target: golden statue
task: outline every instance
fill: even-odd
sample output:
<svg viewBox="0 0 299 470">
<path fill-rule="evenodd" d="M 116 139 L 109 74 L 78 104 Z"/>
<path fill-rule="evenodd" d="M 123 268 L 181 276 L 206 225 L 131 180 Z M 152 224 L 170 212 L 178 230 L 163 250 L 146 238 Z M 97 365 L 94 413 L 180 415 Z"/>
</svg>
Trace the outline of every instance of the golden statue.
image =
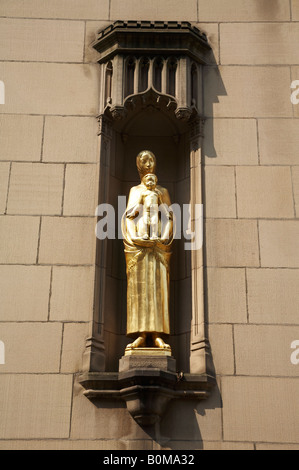
<svg viewBox="0 0 299 470">
<path fill-rule="evenodd" d="M 127 335 L 135 340 L 127 346 L 126 352 L 139 348 L 151 347 L 162 349 L 168 352 L 171 351 L 170 346 L 163 341 L 162 336 L 170 334 L 169 317 L 169 265 L 171 254 L 171 246 L 173 239 L 173 214 L 170 208 L 171 203 L 167 189 L 157 185 L 157 178 L 155 174 L 156 162 L 154 154 L 148 150 L 144 150 L 137 155 L 137 166 L 141 181 L 139 185 L 131 188 L 126 211 L 123 218 L 122 228 L 124 240 L 127 274 Z"/>
</svg>

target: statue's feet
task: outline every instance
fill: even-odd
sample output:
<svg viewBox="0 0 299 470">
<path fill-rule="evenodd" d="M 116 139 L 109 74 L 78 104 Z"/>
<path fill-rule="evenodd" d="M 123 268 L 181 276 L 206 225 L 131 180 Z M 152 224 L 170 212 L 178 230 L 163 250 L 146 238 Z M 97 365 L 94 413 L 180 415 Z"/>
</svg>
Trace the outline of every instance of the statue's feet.
<svg viewBox="0 0 299 470">
<path fill-rule="evenodd" d="M 166 349 L 171 350 L 170 345 L 166 344 L 163 340 L 162 338 L 158 337 L 157 336 L 154 340 L 155 347 L 156 345 L 157 347 L 162 349 Z"/>
<path fill-rule="evenodd" d="M 145 337 L 143 336 L 139 336 L 134 342 L 127 345 L 126 349 L 134 349 L 139 347 L 143 347 L 145 344 Z"/>
</svg>

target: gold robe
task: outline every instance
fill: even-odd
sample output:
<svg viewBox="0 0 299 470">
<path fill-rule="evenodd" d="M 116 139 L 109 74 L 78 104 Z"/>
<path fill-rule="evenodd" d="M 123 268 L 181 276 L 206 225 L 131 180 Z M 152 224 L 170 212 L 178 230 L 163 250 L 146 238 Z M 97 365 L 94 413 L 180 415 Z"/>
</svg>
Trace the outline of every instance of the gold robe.
<svg viewBox="0 0 299 470">
<path fill-rule="evenodd" d="M 135 338 L 141 333 L 147 333 L 170 334 L 169 315 L 169 266 L 171 254 L 172 230 L 170 232 L 169 238 L 163 243 L 159 242 L 150 246 L 136 244 L 132 239 L 138 231 L 138 223 L 136 224 L 126 216 L 136 204 L 140 197 L 142 191 L 144 191 L 144 187 L 142 184 L 131 189 L 126 212 L 123 218 L 123 231 L 126 261 L 127 271 L 127 335 Z M 159 186 L 157 187 L 162 193 L 162 199 L 165 204 L 170 205 L 170 198 L 166 189 Z"/>
</svg>

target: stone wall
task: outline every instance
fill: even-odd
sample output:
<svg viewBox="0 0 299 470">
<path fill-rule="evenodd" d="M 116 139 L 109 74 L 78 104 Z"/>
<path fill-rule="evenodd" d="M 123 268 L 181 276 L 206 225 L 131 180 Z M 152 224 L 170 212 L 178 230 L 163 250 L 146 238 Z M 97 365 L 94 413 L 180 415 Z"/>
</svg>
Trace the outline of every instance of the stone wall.
<svg viewBox="0 0 299 470">
<path fill-rule="evenodd" d="M 0 340 L 5 344 L 5 364 L 0 364 L 0 449 L 161 449 L 299 449 L 298 417 L 299 413 L 298 386 L 299 366 L 291 363 L 291 343 L 299 338 L 299 168 L 298 163 L 299 107 L 290 101 L 292 80 L 299 80 L 298 44 L 299 40 L 299 0 L 137 0 L 0 0 L 0 80 L 5 84 L 5 104 L 0 105 L 0 288 L 1 293 Z M 96 63 L 97 53 L 89 47 L 97 30 L 118 19 L 185 20 L 195 23 L 206 33 L 213 49 L 210 64 L 205 67 L 204 99 L 205 131 L 204 148 L 204 195 L 206 222 L 206 309 L 210 339 L 218 384 L 208 401 L 198 403 L 172 402 L 161 426 L 161 434 L 170 438 L 166 444 L 158 443 L 134 422 L 123 405 L 112 402 L 93 404 L 84 397 L 74 378 L 82 366 L 81 361 L 93 309 L 95 266 L 95 210 L 97 198 L 97 172 L 98 148 L 96 119 L 99 94 L 99 75 Z"/>
</svg>

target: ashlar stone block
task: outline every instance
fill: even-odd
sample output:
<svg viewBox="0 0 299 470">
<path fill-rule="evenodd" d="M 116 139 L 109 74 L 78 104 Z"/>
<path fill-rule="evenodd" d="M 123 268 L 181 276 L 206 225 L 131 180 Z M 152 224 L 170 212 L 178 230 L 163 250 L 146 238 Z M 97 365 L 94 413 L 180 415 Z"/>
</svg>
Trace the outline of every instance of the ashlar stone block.
<svg viewBox="0 0 299 470">
<path fill-rule="evenodd" d="M 299 326 L 285 326 L 279 325 L 275 326 L 271 325 L 234 325 L 234 331 L 235 349 L 236 371 L 236 375 L 267 376 L 274 376 L 299 377 L 299 368 L 292 364 L 291 357 L 292 350 L 291 345 L 295 338 L 299 338 Z"/>
<path fill-rule="evenodd" d="M 150 3 L 146 0 L 127 0 L 124 2 L 121 0 L 111 0 L 111 5 L 110 20 L 116 20 L 120 19 L 130 20 L 134 17 L 134 20 L 156 20 L 181 21 L 185 20 L 190 21 L 197 19 L 197 0 L 189 0 L 187 3 L 176 0 L 164 0 L 162 4 L 159 0 L 154 0 Z"/>
<path fill-rule="evenodd" d="M 35 264 L 37 255 L 38 239 L 39 232 L 40 218 L 38 217 L 12 216 L 5 215 L 0 217 L 0 237 L 1 241 L 0 248 L 0 259 L 3 264 Z"/>
<path fill-rule="evenodd" d="M 260 247 L 261 253 L 261 263 L 262 267 L 291 267 L 289 268 L 299 267 L 299 221 L 295 220 L 291 221 L 286 220 L 284 221 L 271 221 L 261 220 L 259 223 Z"/>
<path fill-rule="evenodd" d="M 44 217 L 42 221 L 39 257 L 39 263 L 44 264 L 55 264 L 78 265 L 93 264 L 95 260 L 95 255 L 96 237 L 95 232 L 96 222 L 95 218 L 85 217 Z"/>
<path fill-rule="evenodd" d="M 291 0 L 292 13 L 292 17 L 293 21 L 299 21 L 299 1 L 297 0 Z"/>
<path fill-rule="evenodd" d="M 261 119 L 258 121 L 259 137 L 260 159 L 261 165 L 298 165 L 299 130 L 299 120 L 295 119 Z"/>
<path fill-rule="evenodd" d="M 204 68 L 205 110 L 205 115 L 208 117 L 222 118 L 227 117 L 250 118 L 255 117 L 292 117 L 292 104 L 290 98 L 290 72 L 289 67 L 278 67 L 256 66 L 247 67 L 241 66 L 225 66 L 215 67 L 207 66 Z"/>
<path fill-rule="evenodd" d="M 34 18 L 86 19 L 108 19 L 109 11 L 109 0 L 51 0 L 51 3 L 47 0 L 26 0 L 26 3 L 22 0 L 15 0 L 12 2 L 9 0 L 1 0 L 1 14 L 4 16 Z"/>
<path fill-rule="evenodd" d="M 41 148 L 43 128 L 43 116 L 10 115 L 1 114 L 0 117 L 0 160 L 15 161 L 39 161 L 41 157 Z"/>
<path fill-rule="evenodd" d="M 90 117 L 46 116 L 45 123 L 45 129 L 43 155 L 43 162 L 53 162 L 93 163 L 97 161 L 98 136 L 97 138 L 98 126 L 96 118 Z"/>
<path fill-rule="evenodd" d="M 0 271 L 1 311 L 1 321 L 47 321 L 50 286 L 50 280 L 51 268 L 43 266 L 9 266 L 1 265 Z"/>
<path fill-rule="evenodd" d="M 63 165 L 36 163 L 13 163 L 11 172 L 7 214 L 14 214 L 39 215 L 61 215 L 62 205 L 63 182 L 64 170 Z"/>
<path fill-rule="evenodd" d="M 83 62 L 84 30 L 84 21 L 69 21 L 39 20 L 8 18 L 0 18 L 0 56 L 1 60 L 8 60 L 62 62 Z"/>
<path fill-rule="evenodd" d="M 207 290 L 208 308 L 207 310 L 209 322 L 214 323 L 247 323 L 246 292 L 246 288 L 245 269 L 239 268 L 207 268 Z"/>
<path fill-rule="evenodd" d="M 50 320 L 59 321 L 92 321 L 94 293 L 94 268 L 90 267 L 75 267 L 53 266 L 52 289 L 50 308 Z"/>
<path fill-rule="evenodd" d="M 205 213 L 206 217 L 217 218 L 226 218 L 224 217 L 232 218 L 236 217 L 236 207 L 235 184 L 235 175 L 234 168 L 223 166 L 206 166 L 204 173 L 205 182 L 204 180 L 205 196 L 204 202 L 205 204 Z"/>
<path fill-rule="evenodd" d="M 285 324 L 290 324 L 299 325 L 298 310 L 299 312 L 299 271 L 296 269 L 247 269 L 247 275 L 248 297 L 249 321 L 252 323 Z"/>
<path fill-rule="evenodd" d="M 3 114 L 42 114 L 65 115 L 94 116 L 97 114 L 99 71 L 97 64 L 64 64 L 40 62 L 0 62 L 0 72 L 1 80 L 5 83 L 6 103 L 2 108 Z"/>
<path fill-rule="evenodd" d="M 76 373 L 82 370 L 82 358 L 83 354 L 86 344 L 86 339 L 88 335 L 88 323 L 64 323 L 63 340 L 61 362 L 61 373 Z M 74 349 L 74 344 L 76 346 Z"/>
<path fill-rule="evenodd" d="M 234 374 L 234 357 L 233 344 L 232 325 L 220 325 L 210 324 L 208 329 L 209 339 L 213 359 L 213 363 L 217 374 L 225 375 Z M 222 346 L 225 344 L 225 347 Z"/>
<path fill-rule="evenodd" d="M 79 165 L 68 164 L 66 168 L 65 181 L 64 201 L 63 210 L 64 215 L 86 215 L 93 216 L 96 212 L 98 193 L 98 166 L 95 164 L 77 164 Z"/>
<path fill-rule="evenodd" d="M 257 21 L 288 21 L 290 18 L 290 5 L 288 0 L 277 0 L 274 5 L 272 0 L 252 0 L 249 2 L 246 0 L 212 0 L 208 2 L 205 0 L 198 0 L 199 18 L 202 21 L 234 22 L 238 21 L 242 22 Z"/>
<path fill-rule="evenodd" d="M 223 24 L 220 26 L 221 42 L 221 64 L 254 65 L 262 65 L 266 64 L 273 65 L 283 65 L 298 64 L 298 59 L 297 46 L 299 39 L 299 24 L 296 22 L 287 22 L 283 23 L 245 23 Z"/>
<path fill-rule="evenodd" d="M 297 399 L 298 379 L 294 378 L 252 377 L 222 377 L 223 422 L 224 439 L 231 441 L 278 442 L 299 443 L 298 417 L 299 409 L 299 403 Z"/>
<path fill-rule="evenodd" d="M 253 167 L 236 167 L 237 194 L 238 217 L 257 218 L 294 218 L 294 213 L 291 174 L 289 167 L 278 167 L 257 166 Z"/>
<path fill-rule="evenodd" d="M 258 236 L 256 221 L 227 219 L 206 219 L 207 267 L 234 267 L 259 266 L 259 259 Z"/>
<path fill-rule="evenodd" d="M 69 428 L 71 408 L 72 388 L 72 375 L 52 374 L 0 374 L 0 412 L 1 416 L 0 439 L 60 439 L 69 437 Z"/>
<path fill-rule="evenodd" d="M 60 356 L 62 337 L 62 324 L 45 322 L 39 323 L 31 322 L 23 323 L 25 322 L 17 323 L 5 323 L 1 324 L 1 339 L 5 345 L 5 364 L 1 366 L 1 372 L 18 373 L 58 373 L 60 365 Z"/>
<path fill-rule="evenodd" d="M 254 165 L 258 164 L 257 131 L 256 121 L 253 119 L 206 119 L 204 127 L 204 147 L 205 165 Z"/>
</svg>

